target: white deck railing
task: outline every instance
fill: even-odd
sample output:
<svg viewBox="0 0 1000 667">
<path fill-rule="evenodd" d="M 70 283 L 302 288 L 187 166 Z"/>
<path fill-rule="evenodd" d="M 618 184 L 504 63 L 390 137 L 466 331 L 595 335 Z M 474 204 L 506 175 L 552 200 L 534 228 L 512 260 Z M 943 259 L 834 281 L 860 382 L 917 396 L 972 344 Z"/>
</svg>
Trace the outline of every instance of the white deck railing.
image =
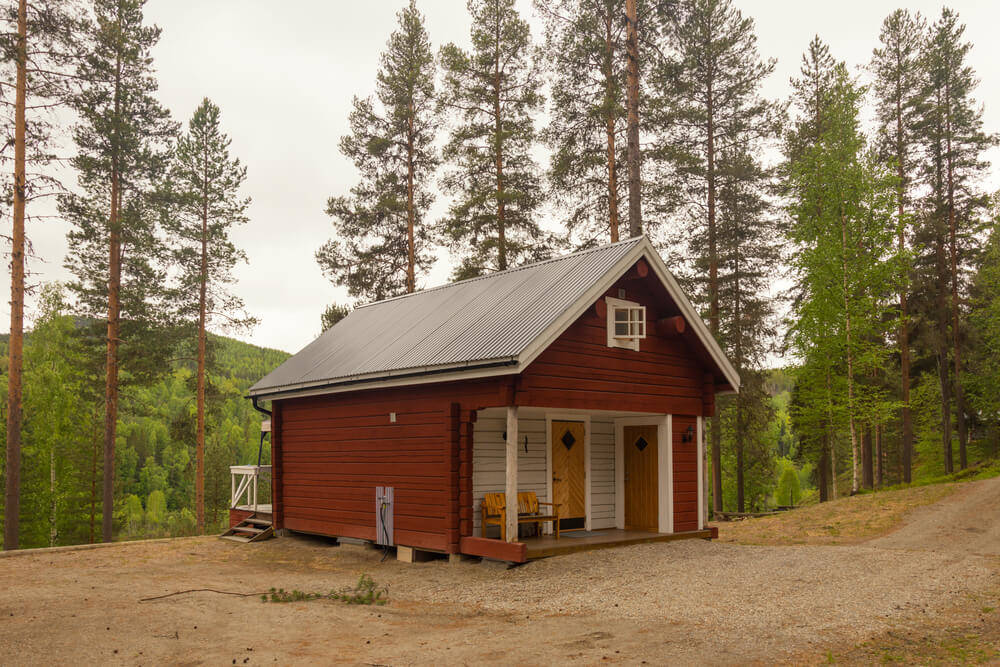
<svg viewBox="0 0 1000 667">
<path fill-rule="evenodd" d="M 258 504 L 258 482 L 262 474 L 266 475 L 268 485 L 270 481 L 271 465 L 239 465 L 230 467 L 231 477 L 231 508 L 250 508 L 254 511 L 258 511 L 258 507 L 264 507 Z"/>
</svg>

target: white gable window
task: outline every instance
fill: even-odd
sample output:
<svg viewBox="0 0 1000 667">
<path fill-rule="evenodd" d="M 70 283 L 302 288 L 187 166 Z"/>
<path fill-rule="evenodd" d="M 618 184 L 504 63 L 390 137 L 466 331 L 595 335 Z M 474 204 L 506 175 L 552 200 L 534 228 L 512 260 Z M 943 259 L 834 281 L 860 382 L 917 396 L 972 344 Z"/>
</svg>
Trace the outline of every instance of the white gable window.
<svg viewBox="0 0 1000 667">
<path fill-rule="evenodd" d="M 606 297 L 607 309 L 607 343 L 609 347 L 618 347 L 638 351 L 641 339 L 646 338 L 646 308 L 637 303 L 610 297 Z"/>
</svg>

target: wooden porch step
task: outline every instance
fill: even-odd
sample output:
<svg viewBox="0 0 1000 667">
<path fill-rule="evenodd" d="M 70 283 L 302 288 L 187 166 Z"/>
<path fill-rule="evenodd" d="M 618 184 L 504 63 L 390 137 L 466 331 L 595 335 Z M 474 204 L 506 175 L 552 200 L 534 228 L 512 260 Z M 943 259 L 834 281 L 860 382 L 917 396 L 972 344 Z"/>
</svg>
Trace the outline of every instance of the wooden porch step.
<svg viewBox="0 0 1000 667">
<path fill-rule="evenodd" d="M 265 532 L 266 529 L 257 528 L 252 526 L 246 525 L 239 525 L 232 528 L 234 531 L 250 533 L 256 534 Z"/>
<path fill-rule="evenodd" d="M 245 522 L 257 525 L 266 526 L 272 526 L 272 521 L 268 519 L 259 518 L 255 517 L 251 517 L 247 519 L 246 518 Z"/>
<path fill-rule="evenodd" d="M 221 538 L 244 543 L 259 541 L 273 537 L 274 533 L 273 526 L 271 521 L 253 515 L 244 519 L 238 524 L 228 529 L 220 536 Z"/>
</svg>

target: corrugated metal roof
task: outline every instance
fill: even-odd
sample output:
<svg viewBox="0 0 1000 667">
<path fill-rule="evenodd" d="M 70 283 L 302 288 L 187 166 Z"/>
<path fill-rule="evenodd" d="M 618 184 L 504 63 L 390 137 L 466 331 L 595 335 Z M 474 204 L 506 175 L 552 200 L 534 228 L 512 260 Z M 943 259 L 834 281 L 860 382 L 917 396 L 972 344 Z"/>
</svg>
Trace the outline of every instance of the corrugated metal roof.
<svg viewBox="0 0 1000 667">
<path fill-rule="evenodd" d="M 249 389 L 252 395 L 380 378 L 409 372 L 430 371 L 512 362 L 645 238 L 639 237 L 622 242 L 426 290 L 359 307 Z"/>
</svg>

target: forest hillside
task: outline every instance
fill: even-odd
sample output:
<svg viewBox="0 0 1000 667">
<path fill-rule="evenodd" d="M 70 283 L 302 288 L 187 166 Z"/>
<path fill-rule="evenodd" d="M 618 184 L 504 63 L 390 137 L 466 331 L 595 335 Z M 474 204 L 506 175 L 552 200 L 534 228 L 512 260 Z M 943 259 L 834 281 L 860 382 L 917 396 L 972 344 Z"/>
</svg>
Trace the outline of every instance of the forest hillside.
<svg viewBox="0 0 1000 667">
<path fill-rule="evenodd" d="M 101 403 L 88 369 L 94 366 L 86 340 L 92 324 L 57 311 L 46 312 L 25 338 L 28 383 L 24 405 L 25 448 L 22 453 L 21 547 L 39 547 L 93 542 L 101 540 Z M 115 455 L 115 539 L 186 535 L 195 533 L 195 405 L 194 380 L 195 362 L 182 348 L 153 383 L 124 385 Z M 230 491 L 229 465 L 257 463 L 262 417 L 245 397 L 248 387 L 290 356 L 285 352 L 262 348 L 227 337 L 210 335 L 207 392 L 205 464 L 206 531 L 213 532 L 227 522 Z M 263 447 L 264 464 L 269 461 L 269 444 Z M 8 336 L 3 336 L 0 342 L 6 354 Z"/>
</svg>

